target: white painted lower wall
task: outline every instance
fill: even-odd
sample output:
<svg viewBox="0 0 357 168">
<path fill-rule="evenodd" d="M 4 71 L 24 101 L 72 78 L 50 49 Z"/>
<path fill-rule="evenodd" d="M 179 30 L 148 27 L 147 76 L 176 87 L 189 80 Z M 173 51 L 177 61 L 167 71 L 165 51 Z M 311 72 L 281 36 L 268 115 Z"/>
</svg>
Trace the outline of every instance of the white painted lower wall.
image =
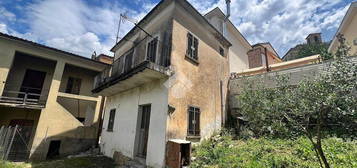
<svg viewBox="0 0 357 168">
<path fill-rule="evenodd" d="M 101 141 L 100 140 L 101 152 L 108 157 L 113 157 L 114 152 L 118 151 L 127 156 L 133 158 L 135 155 L 134 151 L 136 130 L 139 105 L 151 104 L 151 111 L 148 143 L 146 163 L 148 166 L 157 167 L 164 167 L 166 139 L 166 126 L 168 106 L 168 90 L 163 84 L 164 80 L 160 81 L 156 81 L 148 83 L 144 86 L 138 87 L 113 96 L 107 97 L 103 127 Z M 107 129 L 110 109 L 116 108 L 115 118 L 113 132 L 108 132 Z"/>
</svg>

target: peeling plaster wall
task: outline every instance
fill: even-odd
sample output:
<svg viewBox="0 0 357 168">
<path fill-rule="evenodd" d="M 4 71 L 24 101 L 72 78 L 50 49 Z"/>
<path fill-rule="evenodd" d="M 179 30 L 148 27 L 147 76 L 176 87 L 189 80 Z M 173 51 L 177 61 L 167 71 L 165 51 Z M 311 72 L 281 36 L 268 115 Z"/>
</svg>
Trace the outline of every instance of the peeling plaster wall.
<svg viewBox="0 0 357 168">
<path fill-rule="evenodd" d="M 212 34 L 208 33 L 206 28 L 192 18 L 187 12 L 183 12 L 179 5 L 177 6 L 173 23 L 172 40 L 173 47 L 172 48 L 171 63 L 174 74 L 169 80 L 169 104 L 175 108 L 175 111 L 170 115 L 168 120 L 167 135 L 168 139 L 173 138 L 186 139 L 188 123 L 188 114 L 187 110 L 189 105 L 199 107 L 201 114 L 200 119 L 201 139 L 208 138 L 213 132 L 218 130 L 221 128 L 222 120 L 224 117 L 224 111 L 225 99 L 227 91 L 227 85 L 229 73 L 229 66 L 227 57 L 224 57 L 219 54 L 217 50 L 221 45 L 218 40 L 216 40 Z M 193 63 L 186 58 L 185 57 L 187 46 L 187 33 L 190 32 L 199 39 L 198 57 L 198 64 Z M 223 84 L 223 106 L 221 106 L 220 81 L 222 80 Z"/>
</svg>

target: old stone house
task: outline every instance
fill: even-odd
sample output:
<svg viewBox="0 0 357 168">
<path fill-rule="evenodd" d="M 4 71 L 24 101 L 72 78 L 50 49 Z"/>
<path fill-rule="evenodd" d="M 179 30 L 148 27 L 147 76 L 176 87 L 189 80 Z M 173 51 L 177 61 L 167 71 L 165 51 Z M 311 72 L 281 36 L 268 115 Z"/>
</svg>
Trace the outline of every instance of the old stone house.
<svg viewBox="0 0 357 168">
<path fill-rule="evenodd" d="M 189 142 L 197 142 L 209 137 L 216 131 L 221 129 L 226 116 L 227 89 L 230 72 L 239 71 L 248 68 L 247 52 L 251 49 L 250 45 L 222 12 L 216 9 L 203 16 L 186 1 L 178 0 L 163 0 L 156 6 L 110 50 L 115 53 L 113 65 L 97 76 L 93 92 L 99 95 L 107 97 L 105 108 L 104 122 L 100 144 L 103 154 L 110 157 L 117 157 L 121 154 L 139 161 L 149 166 L 156 167 L 187 165 L 189 161 Z M 174 143 L 179 145 L 170 145 Z"/>
<path fill-rule="evenodd" d="M 97 144 L 98 132 L 98 125 L 102 101 L 101 96 L 94 96 L 91 91 L 93 86 L 94 78 L 98 73 L 106 68 L 108 64 L 103 63 L 83 57 L 12 36 L 0 33 L 0 126 L 13 126 L 18 125 L 21 139 L 13 142 L 8 160 L 22 161 L 27 159 L 38 160 L 71 154 L 88 149 Z"/>
</svg>

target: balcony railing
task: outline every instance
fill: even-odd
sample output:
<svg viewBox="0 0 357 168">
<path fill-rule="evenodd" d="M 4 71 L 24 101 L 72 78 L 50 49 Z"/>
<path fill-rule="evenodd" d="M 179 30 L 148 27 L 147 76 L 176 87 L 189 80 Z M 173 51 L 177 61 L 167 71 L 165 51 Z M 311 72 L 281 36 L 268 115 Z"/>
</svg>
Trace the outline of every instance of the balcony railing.
<svg viewBox="0 0 357 168">
<path fill-rule="evenodd" d="M 46 102 L 47 98 L 47 95 L 42 94 L 38 94 L 41 92 L 41 89 L 25 87 L 21 87 L 19 91 L 10 90 L 5 88 L 5 90 L 3 92 L 2 96 L 0 96 L 0 103 L 12 104 L 13 105 L 33 107 L 41 108 L 45 107 Z"/>
<path fill-rule="evenodd" d="M 134 46 L 125 53 L 115 60 L 111 66 L 107 68 L 95 77 L 94 85 L 94 89 L 99 87 L 114 79 L 127 74 L 131 72 L 138 67 L 146 63 L 150 62 L 163 67 L 166 67 L 170 65 L 170 59 L 171 45 L 170 41 L 169 36 L 165 34 L 161 40 L 156 37 L 151 37 L 147 36 L 143 39 L 138 42 L 134 42 Z"/>
</svg>

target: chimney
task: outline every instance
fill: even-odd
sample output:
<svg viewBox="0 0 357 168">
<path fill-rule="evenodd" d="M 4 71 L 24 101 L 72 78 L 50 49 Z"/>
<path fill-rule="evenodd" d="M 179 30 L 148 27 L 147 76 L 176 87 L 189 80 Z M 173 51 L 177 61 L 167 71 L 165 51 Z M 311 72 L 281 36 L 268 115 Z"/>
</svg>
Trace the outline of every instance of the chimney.
<svg viewBox="0 0 357 168">
<path fill-rule="evenodd" d="M 91 59 L 95 60 L 96 58 L 96 54 L 95 50 L 92 54 Z"/>
<path fill-rule="evenodd" d="M 230 6 L 231 0 L 226 0 L 226 9 L 227 7 L 226 12 L 226 16 L 225 20 L 227 20 L 230 16 Z"/>
</svg>

